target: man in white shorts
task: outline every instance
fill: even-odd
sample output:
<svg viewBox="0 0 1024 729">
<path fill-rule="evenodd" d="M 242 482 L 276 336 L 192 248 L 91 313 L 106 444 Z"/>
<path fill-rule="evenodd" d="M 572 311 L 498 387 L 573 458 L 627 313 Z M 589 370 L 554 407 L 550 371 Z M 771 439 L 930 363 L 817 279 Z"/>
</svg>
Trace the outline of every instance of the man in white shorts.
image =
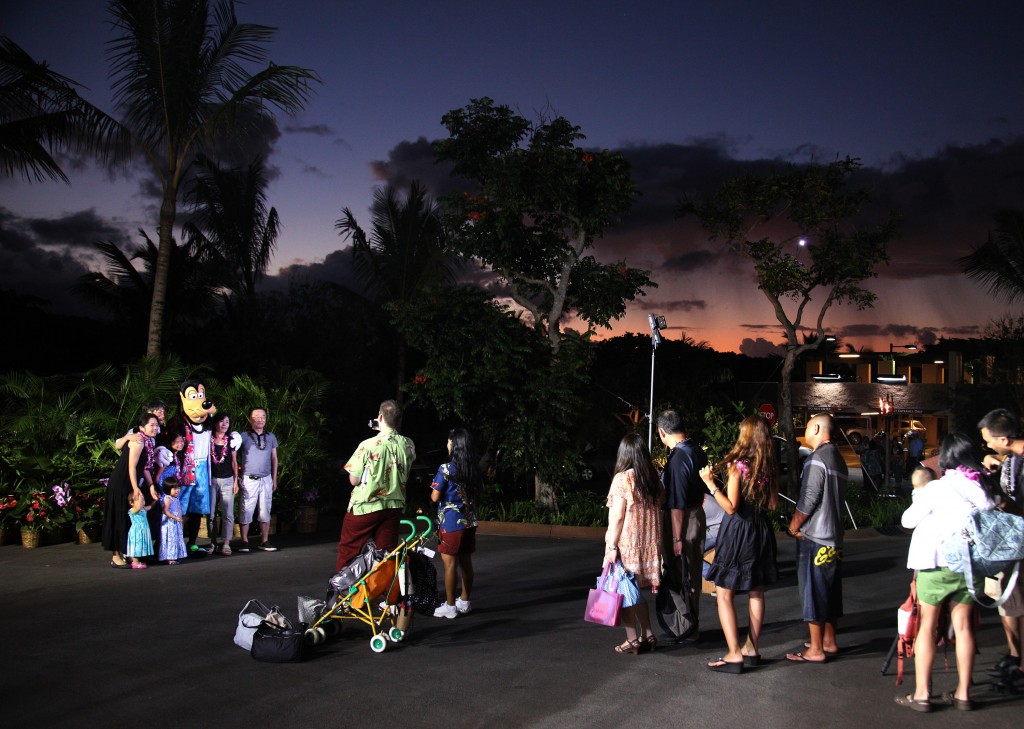
<svg viewBox="0 0 1024 729">
<path fill-rule="evenodd" d="M 249 428 L 241 434 L 242 441 L 238 453 L 241 497 L 241 512 L 239 521 L 241 542 L 238 552 L 249 552 L 248 533 L 254 514 L 259 522 L 261 539 L 258 549 L 265 551 L 277 551 L 268 541 L 273 493 L 277 490 L 278 457 L 277 452 L 278 443 L 274 434 L 266 431 L 267 411 L 261 406 L 250 411 Z"/>
</svg>

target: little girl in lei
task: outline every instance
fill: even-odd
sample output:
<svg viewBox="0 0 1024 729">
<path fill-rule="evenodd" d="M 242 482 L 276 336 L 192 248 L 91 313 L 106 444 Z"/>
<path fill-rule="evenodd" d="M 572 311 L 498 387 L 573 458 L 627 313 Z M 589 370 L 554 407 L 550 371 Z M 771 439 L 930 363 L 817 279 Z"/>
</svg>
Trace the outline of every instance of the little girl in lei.
<svg viewBox="0 0 1024 729">
<path fill-rule="evenodd" d="M 146 569 L 147 565 L 139 558 L 153 555 L 153 542 L 147 519 L 147 513 L 151 507 L 146 505 L 141 491 L 135 489 L 129 493 L 129 511 L 130 525 L 125 556 L 131 558 L 131 569 Z"/>
<path fill-rule="evenodd" d="M 178 564 L 178 560 L 182 559 L 187 556 L 183 533 L 183 521 L 180 504 L 178 498 L 181 488 L 178 480 L 174 475 L 166 478 L 163 484 L 164 494 L 161 501 L 163 513 L 161 523 L 160 559 L 166 561 L 170 565 Z"/>
</svg>

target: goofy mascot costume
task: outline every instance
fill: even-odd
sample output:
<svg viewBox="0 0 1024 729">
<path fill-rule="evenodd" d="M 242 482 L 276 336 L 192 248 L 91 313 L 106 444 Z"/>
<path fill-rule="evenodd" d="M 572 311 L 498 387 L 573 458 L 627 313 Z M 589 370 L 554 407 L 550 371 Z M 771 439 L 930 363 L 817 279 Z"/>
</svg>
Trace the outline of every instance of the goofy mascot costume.
<svg viewBox="0 0 1024 729">
<path fill-rule="evenodd" d="M 184 464 L 178 476 L 181 486 L 179 498 L 183 515 L 187 514 L 188 520 L 186 529 L 187 547 L 190 553 L 194 554 L 200 551 L 196 544 L 202 516 L 210 514 L 210 473 L 209 460 L 212 431 L 208 429 L 208 419 L 216 413 L 216 408 L 206 395 L 205 387 L 199 379 L 188 379 L 181 383 L 179 390 L 181 411 L 167 423 L 169 433 L 182 435 L 187 443 L 183 452 Z"/>
</svg>

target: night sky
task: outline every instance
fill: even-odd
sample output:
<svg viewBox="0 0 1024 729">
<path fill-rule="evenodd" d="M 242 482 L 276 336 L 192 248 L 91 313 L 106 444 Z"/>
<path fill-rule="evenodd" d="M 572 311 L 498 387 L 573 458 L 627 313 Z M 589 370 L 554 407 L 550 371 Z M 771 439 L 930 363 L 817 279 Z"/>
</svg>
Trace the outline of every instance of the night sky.
<svg viewBox="0 0 1024 729">
<path fill-rule="evenodd" d="M 885 350 L 889 342 L 929 344 L 941 337 L 977 337 L 989 320 L 1009 310 L 960 274 L 954 260 L 985 240 L 995 209 L 1024 205 L 1024 55 L 1020 53 L 1024 6 L 1017 2 L 900 1 L 843 3 L 777 2 L 406 2 L 372 3 L 252 0 L 238 5 L 239 20 L 279 27 L 270 55 L 274 62 L 312 67 L 325 82 L 300 118 L 279 118 L 278 134 L 267 143 L 275 178 L 268 194 L 284 225 L 266 289 L 282 285 L 292 275 L 352 282 L 349 259 L 333 226 L 347 206 L 365 227 L 374 185 L 422 179 L 437 195 L 454 189 L 444 170 L 434 166 L 428 143 L 444 136 L 441 115 L 484 95 L 534 118 L 538 112 L 560 114 L 582 127 L 589 146 L 621 150 L 630 161 L 642 197 L 627 220 L 598 244 L 598 257 L 650 269 L 660 286 L 632 306 L 613 332 L 645 331 L 648 310 L 661 314 L 691 337 L 721 349 L 764 354 L 782 339 L 766 299 L 755 288 L 749 266 L 704 237 L 694 223 L 673 218 L 678 199 L 711 193 L 726 178 L 748 172 L 768 160 L 827 162 L 846 155 L 860 157 L 866 166 L 858 181 L 872 192 L 877 209 L 902 213 L 904 236 L 891 244 L 892 263 L 868 284 L 880 296 L 874 310 L 837 309 L 828 317 L 829 329 L 857 348 Z M 48 297 L 58 309 L 78 305 L 65 288 L 89 266 L 93 241 L 137 242 L 139 226 L 155 237 L 156 207 L 144 173 L 110 175 L 87 160 L 65 159 L 72 185 L 0 180 L 0 285 Z M 3 4 L 0 30 L 56 70 L 84 84 L 86 98 L 110 110 L 104 44 L 110 37 L 103 0 L 44 0 Z"/>
</svg>

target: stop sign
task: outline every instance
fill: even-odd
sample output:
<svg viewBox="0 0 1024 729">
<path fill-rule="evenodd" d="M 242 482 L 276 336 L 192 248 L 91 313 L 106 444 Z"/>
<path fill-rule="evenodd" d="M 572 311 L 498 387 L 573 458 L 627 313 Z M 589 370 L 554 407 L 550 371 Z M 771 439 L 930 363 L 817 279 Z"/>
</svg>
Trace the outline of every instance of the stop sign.
<svg viewBox="0 0 1024 729">
<path fill-rule="evenodd" d="M 759 408 L 759 412 L 765 420 L 770 426 L 775 425 L 777 418 L 777 414 L 773 405 L 769 403 L 764 403 Z"/>
</svg>

